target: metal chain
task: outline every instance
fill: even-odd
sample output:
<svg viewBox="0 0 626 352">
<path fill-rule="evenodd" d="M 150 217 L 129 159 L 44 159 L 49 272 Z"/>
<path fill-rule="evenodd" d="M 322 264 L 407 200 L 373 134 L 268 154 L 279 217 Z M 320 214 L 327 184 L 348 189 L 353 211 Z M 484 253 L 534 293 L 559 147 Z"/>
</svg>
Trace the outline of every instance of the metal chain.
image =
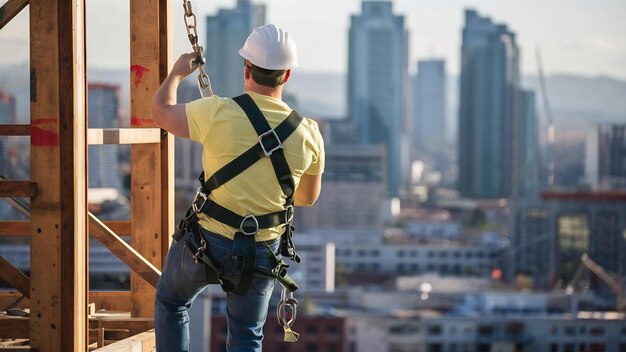
<svg viewBox="0 0 626 352">
<path fill-rule="evenodd" d="M 196 55 L 194 62 L 198 67 L 199 74 L 198 75 L 198 85 L 201 97 L 205 97 L 204 91 L 206 90 L 208 94 L 205 96 L 212 96 L 213 93 L 209 77 L 202 66 L 205 64 L 205 59 L 203 55 L 203 47 L 198 43 L 197 24 L 197 19 L 192 9 L 191 1 L 187 0 L 183 0 L 184 16 L 184 20 L 187 33 L 190 42 L 194 52 Z"/>
</svg>

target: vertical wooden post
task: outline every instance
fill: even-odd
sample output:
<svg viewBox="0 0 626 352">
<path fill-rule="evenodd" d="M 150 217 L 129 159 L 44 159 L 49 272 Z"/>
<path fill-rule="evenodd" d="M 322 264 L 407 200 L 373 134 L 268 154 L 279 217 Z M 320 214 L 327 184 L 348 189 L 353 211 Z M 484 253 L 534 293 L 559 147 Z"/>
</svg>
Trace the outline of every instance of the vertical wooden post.
<svg viewBox="0 0 626 352">
<path fill-rule="evenodd" d="M 32 198 L 31 231 L 31 289 L 30 346 L 40 351 L 85 351 L 88 345 L 87 314 L 87 254 L 88 244 L 86 212 L 86 174 L 85 73 L 84 0 L 30 0 L 31 113 L 31 169 L 32 179 L 38 185 L 38 194 Z"/>
<path fill-rule="evenodd" d="M 172 136 L 166 135 L 159 144 L 132 145 L 131 150 L 131 210 L 132 246 L 148 260 L 158 268 L 162 268 L 173 222 L 173 197 L 172 190 L 173 149 Z M 171 50 L 170 37 L 169 5 L 167 0 L 133 0 L 130 7 L 131 33 L 131 127 L 156 127 L 151 118 L 151 101 L 163 78 L 167 75 Z M 154 289 L 136 274 L 131 273 L 131 303 L 133 316 L 145 317 L 154 316 Z"/>
</svg>

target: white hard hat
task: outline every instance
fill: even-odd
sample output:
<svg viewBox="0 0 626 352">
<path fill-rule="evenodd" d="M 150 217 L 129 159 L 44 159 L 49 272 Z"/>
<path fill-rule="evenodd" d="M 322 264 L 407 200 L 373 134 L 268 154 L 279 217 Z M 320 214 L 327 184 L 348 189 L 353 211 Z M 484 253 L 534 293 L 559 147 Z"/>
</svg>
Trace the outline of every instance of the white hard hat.
<svg viewBox="0 0 626 352">
<path fill-rule="evenodd" d="M 268 24 L 254 29 L 247 39 L 243 46 L 239 51 L 240 55 L 255 65 L 262 68 L 272 70 L 286 70 L 297 66 L 297 52 L 296 45 L 294 40 L 287 31 L 272 24 Z"/>
</svg>

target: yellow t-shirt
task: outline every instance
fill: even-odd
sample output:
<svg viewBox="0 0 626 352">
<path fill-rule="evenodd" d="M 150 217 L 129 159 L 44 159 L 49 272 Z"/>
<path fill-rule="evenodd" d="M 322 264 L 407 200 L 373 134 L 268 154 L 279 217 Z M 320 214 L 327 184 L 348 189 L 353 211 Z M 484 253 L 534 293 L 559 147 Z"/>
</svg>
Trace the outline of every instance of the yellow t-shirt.
<svg viewBox="0 0 626 352">
<path fill-rule="evenodd" d="M 237 157 L 258 142 L 258 136 L 249 120 L 243 111 L 232 99 L 215 96 L 193 101 L 185 105 L 191 140 L 201 143 L 203 147 L 202 162 L 206 180 L 226 164 Z M 252 215 L 262 215 L 283 210 L 284 197 L 269 158 L 262 158 L 245 171 L 212 192 L 209 198 L 217 203 L 241 216 Z M 292 135 L 283 142 L 285 155 L 295 182 L 296 189 L 303 174 L 318 175 L 324 171 L 324 145 L 317 123 L 310 119 L 305 118 Z M 262 112 L 271 127 L 275 129 L 293 110 L 281 100 L 252 92 L 248 92 Z M 209 231 L 233 239 L 236 229 L 200 213 L 199 220 L 200 225 Z M 277 238 L 283 233 L 284 225 L 273 228 L 262 230 L 255 237 L 256 241 L 265 241 Z"/>
</svg>

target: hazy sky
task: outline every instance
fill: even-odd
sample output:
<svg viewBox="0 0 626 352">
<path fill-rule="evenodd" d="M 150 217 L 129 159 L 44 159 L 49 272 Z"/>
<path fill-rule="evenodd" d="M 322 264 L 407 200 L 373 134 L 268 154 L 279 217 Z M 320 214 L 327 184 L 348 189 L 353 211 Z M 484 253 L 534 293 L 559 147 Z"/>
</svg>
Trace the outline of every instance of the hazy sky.
<svg viewBox="0 0 626 352">
<path fill-rule="evenodd" d="M 459 70 L 460 47 L 464 8 L 475 8 L 482 16 L 490 16 L 496 23 L 506 23 L 517 35 L 522 54 L 522 69 L 524 73 L 536 73 L 535 47 L 541 48 L 545 70 L 549 73 L 572 73 L 586 75 L 609 75 L 626 79 L 626 0 L 479 0 L 471 1 L 449 0 L 395 0 L 393 5 L 395 14 L 404 14 L 406 26 L 410 34 L 410 71 L 414 72 L 417 59 L 436 57 L 446 58 L 448 71 L 456 74 Z M 350 15 L 360 13 L 361 2 L 356 0 L 263 0 L 267 7 L 268 21 L 284 27 L 290 31 L 298 44 L 301 70 L 344 72 L 347 64 L 347 34 L 350 23 Z M 128 68 L 129 19 L 128 0 L 87 0 L 88 41 L 88 60 L 91 67 Z M 0 32 L 0 65 L 26 61 L 28 56 L 28 17 L 26 9 Z M 194 10 L 199 18 L 199 30 L 201 43 L 205 40 L 204 17 L 224 7 L 233 7 L 236 0 L 192 0 Z M 173 0 L 174 52 L 178 54 L 189 49 L 182 18 L 182 0 Z"/>
</svg>

